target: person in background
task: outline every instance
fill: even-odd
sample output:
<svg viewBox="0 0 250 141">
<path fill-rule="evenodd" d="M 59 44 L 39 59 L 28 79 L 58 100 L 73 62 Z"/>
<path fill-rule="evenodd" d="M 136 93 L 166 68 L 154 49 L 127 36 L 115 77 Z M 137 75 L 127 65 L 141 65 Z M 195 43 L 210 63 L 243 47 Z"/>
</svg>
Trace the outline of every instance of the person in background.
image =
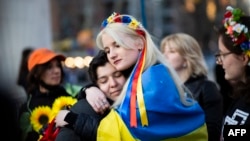
<svg viewBox="0 0 250 141">
<path fill-rule="evenodd" d="M 23 141 L 37 141 L 39 138 L 39 129 L 37 129 L 41 124 L 43 125 L 46 123 L 50 122 L 48 116 L 43 116 L 46 114 L 50 115 L 51 112 L 48 112 L 48 110 L 52 105 L 57 98 L 61 96 L 70 96 L 61 85 L 63 80 L 64 73 L 63 73 L 61 61 L 65 61 L 65 56 L 56 53 L 46 48 L 39 48 L 33 50 L 28 59 L 28 68 L 29 72 L 28 77 L 28 89 L 27 87 L 28 94 L 28 98 L 26 102 L 21 106 L 20 113 L 20 122 L 21 136 Z M 35 114 L 34 111 L 39 108 L 44 109 Z"/>
<path fill-rule="evenodd" d="M 232 95 L 231 95 L 233 99 L 232 103 L 228 108 L 224 118 L 223 127 L 223 132 L 227 124 L 228 125 L 245 125 L 250 126 L 250 68 L 249 64 L 250 60 L 250 16 L 245 15 L 241 9 L 228 6 L 224 15 L 223 21 L 223 25 L 217 29 L 218 35 L 218 53 L 214 56 L 216 56 L 216 63 L 222 66 L 225 72 L 224 78 L 231 84 L 233 88 Z M 222 140 L 226 137 L 222 138 Z"/>
<path fill-rule="evenodd" d="M 2 113 L 0 117 L 0 121 L 2 121 L 1 125 L 2 127 L 1 133 L 0 134 L 2 139 L 8 140 L 11 141 L 21 141 L 20 138 L 20 133 L 18 125 L 18 109 L 16 104 L 16 100 L 17 99 L 13 98 L 14 93 L 12 93 L 9 89 L 8 83 L 6 86 L 6 81 L 9 81 L 7 80 L 0 79 L 0 106 L 2 107 L 1 110 Z M 1 76 L 4 74 L 0 74 Z"/>
<path fill-rule="evenodd" d="M 221 65 L 217 64 L 215 66 L 215 79 L 220 89 L 220 92 L 222 96 L 223 102 L 223 117 L 226 114 L 227 110 L 229 107 L 232 101 L 231 92 L 232 94 L 232 87 L 230 83 L 226 80 L 224 76 L 225 74 L 224 70 Z"/>
<path fill-rule="evenodd" d="M 110 104 L 112 104 L 116 99 L 119 95 L 126 80 L 126 79 L 122 73 L 118 71 L 109 63 L 106 55 L 104 51 L 99 51 L 99 53 L 94 57 L 89 66 L 88 71 L 89 76 L 91 81 L 91 84 L 94 85 L 98 86 L 103 92 L 106 96 Z M 65 116 L 65 121 L 69 124 L 65 127 L 61 128 L 59 133 L 56 138 L 56 141 L 63 141 L 68 140 L 75 141 L 86 140 L 91 141 L 91 140 L 95 141 L 96 137 L 91 135 L 91 132 L 88 137 L 82 137 L 76 134 L 72 128 L 73 128 L 73 124 L 75 122 L 77 114 L 81 113 L 85 113 L 98 118 L 102 118 L 108 113 L 108 109 L 104 114 L 96 113 L 94 110 L 89 104 L 87 100 L 83 97 L 86 97 L 83 89 L 79 94 L 80 99 L 79 99 L 77 103 L 71 107 L 70 112 L 66 110 L 63 110 L 58 113 L 56 118 L 56 122 L 64 122 L 64 116 L 64 111 L 68 113 L 66 117 Z M 90 122 L 85 128 L 87 129 L 93 126 Z M 75 124 L 75 126 L 77 126 L 80 124 Z M 61 121 L 59 118 L 63 118 Z M 74 127 L 74 128 L 78 128 L 79 127 Z"/>
<path fill-rule="evenodd" d="M 27 76 L 29 72 L 28 67 L 28 58 L 30 54 L 33 50 L 33 48 L 31 47 L 26 47 L 22 52 L 21 60 L 19 68 L 19 72 L 17 81 L 17 85 L 22 86 L 26 93 L 26 95 L 28 91 L 27 90 Z"/>
<path fill-rule="evenodd" d="M 86 54 L 91 56 L 95 56 L 97 54 L 98 50 L 98 48 L 96 48 L 96 47 L 93 35 L 93 31 L 89 29 L 83 29 L 79 31 L 76 38 L 76 41 L 79 47 L 85 51 L 86 51 Z"/>
<path fill-rule="evenodd" d="M 176 33 L 167 36 L 162 39 L 160 48 L 165 57 L 173 67 L 186 87 L 191 91 L 194 97 L 198 102 L 201 106 L 205 113 L 205 119 L 208 131 L 208 141 L 219 141 L 221 132 L 223 107 L 222 106 L 222 98 L 218 88 L 214 82 L 208 80 L 207 76 L 208 72 L 206 63 L 203 56 L 201 48 L 196 40 L 191 36 L 187 34 L 183 33 Z"/>
<path fill-rule="evenodd" d="M 147 30 L 131 15 L 122 14 L 114 13 L 102 23 L 102 29 L 97 36 L 96 42 L 98 47 L 105 52 L 110 63 L 119 71 L 129 72 L 129 77 L 118 99 L 112 104 L 112 108 L 108 115 L 102 119 L 100 123 L 97 121 L 98 129 L 94 129 L 90 132 L 96 134 L 97 140 L 112 140 L 116 141 L 121 140 L 141 140 L 145 141 L 160 140 L 183 140 L 187 139 L 204 141 L 207 140 L 207 132 L 204 113 L 198 103 L 193 98 L 189 97 L 190 93 L 185 89 L 175 71 L 166 61 L 164 57 L 155 44 Z M 101 91 L 94 87 L 90 87 L 85 90 L 87 99 L 93 108 L 100 111 L 108 106 L 105 97 Z M 90 122 L 94 122 L 93 118 L 88 115 L 80 114 L 75 124 L 79 121 L 86 125 Z M 88 135 L 90 128 L 87 131 L 82 128 L 76 132 L 82 135 Z"/>
</svg>

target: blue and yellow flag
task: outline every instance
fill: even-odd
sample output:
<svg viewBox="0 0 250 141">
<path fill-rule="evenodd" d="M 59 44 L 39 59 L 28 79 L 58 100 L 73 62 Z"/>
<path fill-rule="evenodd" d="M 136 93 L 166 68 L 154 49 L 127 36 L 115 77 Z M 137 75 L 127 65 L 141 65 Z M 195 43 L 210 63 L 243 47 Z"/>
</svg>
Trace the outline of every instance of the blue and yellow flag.
<svg viewBox="0 0 250 141">
<path fill-rule="evenodd" d="M 181 140 L 190 141 L 207 141 L 207 132 L 204 113 L 196 101 L 192 106 L 186 106 L 181 103 L 179 94 L 171 75 L 164 65 L 161 64 L 150 67 L 136 80 L 140 80 L 141 84 L 136 84 L 141 86 L 141 91 L 140 88 L 136 90 L 136 101 L 135 107 L 131 107 L 131 90 L 129 93 L 129 89 L 134 87 L 132 83 L 128 86 L 128 90 L 125 98 L 123 102 L 118 109 L 111 111 L 109 115 L 102 120 L 98 129 L 98 133 L 97 140 L 112 140 L 117 141 L 121 140 L 128 141 L 132 140 L 151 141 L 162 141 L 160 140 L 169 141 Z M 136 113 L 131 116 L 131 109 L 134 108 Z M 133 116 L 136 116 L 134 123 L 130 123 Z"/>
<path fill-rule="evenodd" d="M 182 103 L 179 92 L 169 71 L 164 65 L 160 64 L 152 66 L 147 69 L 143 72 L 147 48 L 145 46 L 140 55 L 137 63 L 130 76 L 124 100 L 116 110 L 112 110 L 109 115 L 102 120 L 98 129 L 97 141 L 107 141 L 105 140 L 114 141 L 132 141 L 136 140 L 147 141 L 175 141 L 179 140 L 192 141 L 207 141 L 207 132 L 204 113 L 199 105 L 195 100 L 193 105 L 187 106 Z M 192 100 L 187 98 L 188 101 Z"/>
</svg>

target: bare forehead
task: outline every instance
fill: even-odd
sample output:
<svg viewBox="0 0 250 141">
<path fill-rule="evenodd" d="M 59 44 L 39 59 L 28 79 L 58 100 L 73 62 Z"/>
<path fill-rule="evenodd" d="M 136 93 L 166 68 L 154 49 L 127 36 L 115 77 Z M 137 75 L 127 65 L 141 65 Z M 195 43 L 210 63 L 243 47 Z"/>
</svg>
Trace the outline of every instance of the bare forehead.
<svg viewBox="0 0 250 141">
<path fill-rule="evenodd" d="M 109 75 L 117 71 L 115 67 L 113 66 L 108 62 L 103 66 L 99 66 L 97 69 L 97 74 L 98 78 Z"/>
</svg>

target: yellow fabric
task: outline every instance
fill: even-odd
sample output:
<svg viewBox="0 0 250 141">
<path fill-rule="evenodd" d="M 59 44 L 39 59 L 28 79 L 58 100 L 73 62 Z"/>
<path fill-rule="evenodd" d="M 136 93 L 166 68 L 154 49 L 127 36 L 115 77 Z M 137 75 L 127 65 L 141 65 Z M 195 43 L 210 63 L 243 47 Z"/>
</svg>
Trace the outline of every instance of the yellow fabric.
<svg viewBox="0 0 250 141">
<path fill-rule="evenodd" d="M 177 138 L 173 138 L 164 140 L 162 141 L 208 141 L 207 128 L 205 123 L 204 125 L 192 132 L 188 134 Z M 183 126 L 185 126 L 184 124 Z"/>
<path fill-rule="evenodd" d="M 103 119 L 100 123 L 99 127 L 98 128 L 97 137 L 97 141 L 136 141 L 132 136 L 126 126 L 124 122 L 122 121 L 117 112 L 112 109 L 110 113 L 104 118 Z"/>
<path fill-rule="evenodd" d="M 98 128 L 97 137 L 97 141 L 139 141 L 139 139 L 135 139 L 131 134 L 125 124 L 120 117 L 117 112 L 112 109 L 110 113 L 100 122 L 100 124 Z M 165 141 L 206 141 L 208 140 L 207 131 L 206 133 L 207 129 L 206 124 L 204 124 L 204 125 L 192 132 L 186 135 L 177 138 L 173 138 L 162 140 Z"/>
</svg>

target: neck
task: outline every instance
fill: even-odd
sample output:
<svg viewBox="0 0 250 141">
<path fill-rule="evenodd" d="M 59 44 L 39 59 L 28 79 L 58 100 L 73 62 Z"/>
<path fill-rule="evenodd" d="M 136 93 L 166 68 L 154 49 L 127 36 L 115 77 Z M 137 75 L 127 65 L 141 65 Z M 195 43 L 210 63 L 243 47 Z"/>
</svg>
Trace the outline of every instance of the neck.
<svg viewBox="0 0 250 141">
<path fill-rule="evenodd" d="M 43 93 L 48 93 L 49 91 L 49 90 L 40 85 L 39 88 L 40 92 Z"/>
<path fill-rule="evenodd" d="M 58 88 L 59 85 L 51 85 L 47 84 L 42 81 L 40 81 L 40 83 L 39 88 L 40 92 L 44 93 L 48 93 L 48 92 L 53 90 L 57 88 Z"/>
<path fill-rule="evenodd" d="M 177 71 L 177 73 L 183 83 L 187 81 L 190 76 L 190 74 L 187 74 L 189 73 L 185 70 L 184 69 Z"/>
<path fill-rule="evenodd" d="M 132 71 L 134 67 L 134 65 L 129 68 L 123 71 L 122 72 L 125 77 L 128 78 Z"/>
</svg>

